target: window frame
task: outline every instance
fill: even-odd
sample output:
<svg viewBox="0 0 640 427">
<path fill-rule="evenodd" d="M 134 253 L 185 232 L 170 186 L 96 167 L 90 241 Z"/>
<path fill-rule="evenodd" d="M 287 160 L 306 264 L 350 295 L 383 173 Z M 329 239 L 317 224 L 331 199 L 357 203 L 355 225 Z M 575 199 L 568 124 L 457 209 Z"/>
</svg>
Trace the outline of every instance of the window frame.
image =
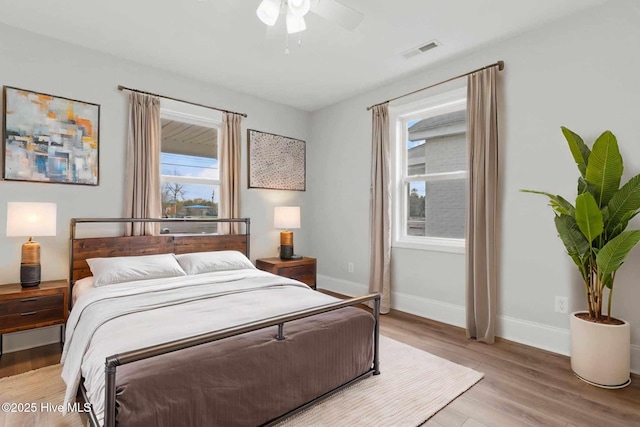
<svg viewBox="0 0 640 427">
<path fill-rule="evenodd" d="M 466 110 L 466 86 L 461 88 L 437 95 L 418 101 L 397 106 L 390 107 L 390 140 L 392 144 L 391 156 L 392 176 L 393 180 L 392 185 L 392 247 L 455 253 L 465 253 L 466 239 L 449 238 L 422 236 L 409 236 L 406 231 L 406 223 L 408 204 L 408 193 L 406 189 L 407 184 L 414 181 L 426 182 L 431 181 L 457 179 L 466 179 L 469 171 L 460 171 L 408 176 L 408 150 L 406 144 L 408 137 L 407 123 L 413 120 L 426 118 L 461 110 Z"/>
<path fill-rule="evenodd" d="M 160 118 L 170 120 L 216 129 L 218 138 L 216 158 L 218 162 L 218 171 L 219 169 L 220 147 L 220 135 L 222 127 L 222 121 L 214 118 L 192 114 L 181 112 L 166 108 L 161 107 L 160 114 Z M 220 187 L 221 183 L 220 174 L 218 179 L 172 175 L 164 175 L 160 170 L 160 184 L 158 191 L 162 192 L 162 184 L 167 183 L 192 184 L 211 185 Z M 218 201 L 218 211 L 220 211 L 222 201 Z M 162 155 L 162 146 L 160 150 Z"/>
</svg>

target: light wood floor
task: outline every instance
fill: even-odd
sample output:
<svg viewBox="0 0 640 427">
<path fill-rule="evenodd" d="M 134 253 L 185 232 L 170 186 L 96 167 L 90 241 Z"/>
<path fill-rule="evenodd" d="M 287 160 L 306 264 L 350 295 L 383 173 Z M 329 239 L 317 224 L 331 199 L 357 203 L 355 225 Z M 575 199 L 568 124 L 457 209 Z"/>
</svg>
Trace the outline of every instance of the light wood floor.
<svg viewBox="0 0 640 427">
<path fill-rule="evenodd" d="M 485 378 L 442 410 L 426 423 L 427 427 L 479 427 L 486 426 L 507 427 L 528 426 L 593 427 L 640 426 L 640 377 L 634 376 L 631 386 L 621 390 L 603 390 L 586 384 L 571 374 L 569 358 L 500 339 L 493 346 L 467 340 L 462 329 L 399 312 L 393 312 L 381 318 L 381 331 L 384 335 L 485 373 Z M 0 359 L 0 378 L 58 363 L 60 356 L 60 345 L 55 344 L 3 355 Z M 380 368 L 384 373 L 384 357 Z"/>
</svg>

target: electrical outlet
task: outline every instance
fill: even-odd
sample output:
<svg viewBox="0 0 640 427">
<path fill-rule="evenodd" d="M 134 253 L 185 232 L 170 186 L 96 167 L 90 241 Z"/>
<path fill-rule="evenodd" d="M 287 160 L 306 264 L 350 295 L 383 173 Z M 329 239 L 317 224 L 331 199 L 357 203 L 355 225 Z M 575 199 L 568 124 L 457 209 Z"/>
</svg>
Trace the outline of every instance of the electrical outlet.
<svg viewBox="0 0 640 427">
<path fill-rule="evenodd" d="M 353 262 L 349 262 L 348 265 L 348 271 L 349 273 L 353 273 L 354 271 L 354 264 Z"/>
<path fill-rule="evenodd" d="M 569 298 L 565 297 L 556 296 L 555 299 L 555 312 L 560 313 L 568 313 L 568 299 Z"/>
</svg>

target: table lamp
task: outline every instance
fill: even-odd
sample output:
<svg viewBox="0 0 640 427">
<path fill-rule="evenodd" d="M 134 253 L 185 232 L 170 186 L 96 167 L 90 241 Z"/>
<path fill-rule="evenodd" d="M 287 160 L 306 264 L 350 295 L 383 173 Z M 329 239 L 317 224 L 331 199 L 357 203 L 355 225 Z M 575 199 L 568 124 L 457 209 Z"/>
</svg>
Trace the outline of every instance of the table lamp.
<svg viewBox="0 0 640 427">
<path fill-rule="evenodd" d="M 280 259 L 301 259 L 302 257 L 298 255 L 294 255 L 293 244 L 293 232 L 288 229 L 293 229 L 300 228 L 300 207 L 275 207 L 274 216 L 274 228 L 284 229 L 280 234 Z"/>
<path fill-rule="evenodd" d="M 40 244 L 33 240 L 34 236 L 56 236 L 56 217 L 57 207 L 55 203 L 17 202 L 8 202 L 7 207 L 7 224 L 6 233 L 8 237 L 16 236 L 23 237 L 29 237 L 28 241 L 22 245 L 22 249 L 20 273 L 20 280 L 23 287 L 34 287 L 40 284 L 41 275 L 40 254 Z"/>
</svg>

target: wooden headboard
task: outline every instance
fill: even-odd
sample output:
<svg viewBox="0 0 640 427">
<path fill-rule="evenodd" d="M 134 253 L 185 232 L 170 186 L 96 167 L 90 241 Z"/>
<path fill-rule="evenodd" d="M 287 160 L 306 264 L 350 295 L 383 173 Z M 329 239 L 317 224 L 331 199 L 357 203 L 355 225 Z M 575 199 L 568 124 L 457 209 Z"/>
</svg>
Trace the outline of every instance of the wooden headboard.
<svg viewBox="0 0 640 427">
<path fill-rule="evenodd" d="M 144 255 L 172 253 L 178 254 L 196 252 L 231 250 L 237 250 L 249 257 L 250 239 L 250 222 L 249 218 L 231 219 L 146 219 L 112 218 L 72 218 L 70 225 L 70 245 L 69 290 L 71 296 L 75 281 L 92 275 L 86 260 L 91 258 Z M 166 224 L 190 222 L 201 223 L 245 223 L 245 229 L 243 234 L 174 234 L 165 234 L 150 236 L 97 237 L 81 238 L 76 238 L 76 228 L 78 224 L 87 223 L 103 223 L 107 224 L 122 223 L 127 224 L 149 222 Z"/>
</svg>

